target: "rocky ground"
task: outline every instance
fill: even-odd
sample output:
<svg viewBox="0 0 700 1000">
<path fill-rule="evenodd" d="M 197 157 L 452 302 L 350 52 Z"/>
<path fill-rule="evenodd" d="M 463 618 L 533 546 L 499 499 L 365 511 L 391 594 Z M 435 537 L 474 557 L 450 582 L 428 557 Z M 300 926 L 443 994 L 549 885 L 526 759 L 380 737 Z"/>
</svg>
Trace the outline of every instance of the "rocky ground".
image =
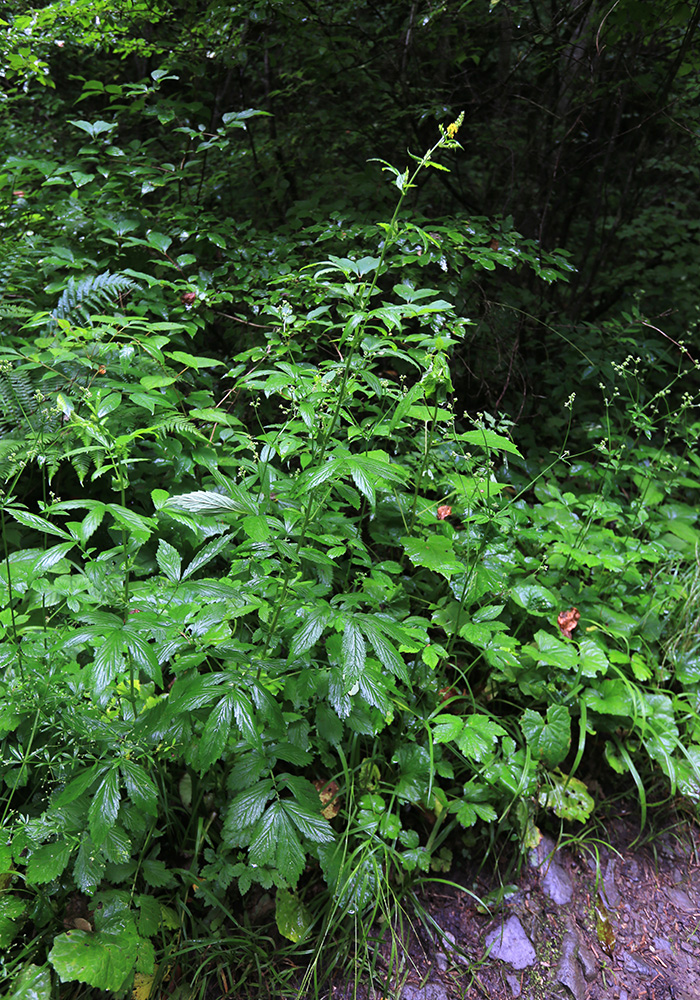
<svg viewBox="0 0 700 1000">
<path fill-rule="evenodd" d="M 387 940 L 379 946 L 376 966 L 400 970 L 391 977 L 392 986 L 370 987 L 360 972 L 354 985 L 338 984 L 329 991 L 331 1000 L 355 997 L 373 1000 L 468 1000 L 487 997 L 491 1000 L 549 1000 L 553 998 L 589 1000 L 700 1000 L 700 837 L 697 827 L 686 828 L 682 838 L 665 833 L 643 848 L 630 847 L 640 829 L 621 819 L 609 829 L 606 843 L 590 841 L 558 849 L 553 840 L 544 836 L 501 904 L 486 915 L 471 896 L 447 885 L 434 884 L 421 902 L 439 930 L 432 934 L 412 921 L 412 930 L 398 947 L 394 933 L 393 957 Z M 466 873 L 460 882 L 481 898 L 493 897 L 494 883 Z"/>
</svg>

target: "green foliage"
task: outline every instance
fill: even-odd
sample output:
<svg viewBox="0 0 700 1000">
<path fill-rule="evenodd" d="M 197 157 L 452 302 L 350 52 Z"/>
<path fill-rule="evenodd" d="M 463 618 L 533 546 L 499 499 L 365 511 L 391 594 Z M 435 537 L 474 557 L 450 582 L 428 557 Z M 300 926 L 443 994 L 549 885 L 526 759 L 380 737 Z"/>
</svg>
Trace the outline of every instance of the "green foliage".
<svg viewBox="0 0 700 1000">
<path fill-rule="evenodd" d="M 0 793 L 6 837 L 0 845 L 0 940 L 7 998 L 48 997 L 59 981 L 124 995 L 140 980 L 155 986 L 180 965 L 214 976 L 224 956 L 256 948 L 241 913 L 274 893 L 275 932 L 294 944 L 333 940 L 345 921 L 386 917 L 411 886 L 492 840 L 510 837 L 526 851 L 541 825 L 586 822 L 607 790 L 635 790 L 643 811 L 662 794 L 700 800 L 697 522 L 698 432 L 692 351 L 652 328 L 638 305 L 600 328 L 590 321 L 547 326 L 561 351 L 538 377 L 549 402 L 541 420 L 529 424 L 464 402 L 465 372 L 481 383 L 503 358 L 503 317 L 524 317 L 550 285 L 579 281 L 568 255 L 518 233 L 512 218 L 473 214 L 406 213 L 429 176 L 454 183 L 462 155 L 481 184 L 485 172 L 456 141 L 464 118 L 439 128 L 432 146 L 403 170 L 392 166 L 381 140 L 368 194 L 383 173 L 396 207 L 373 225 L 338 200 L 327 216 L 279 193 L 273 133 L 257 150 L 261 111 L 210 109 L 184 90 L 181 73 L 205 85 L 199 57 L 173 46 L 167 11 L 149 7 L 160 29 L 151 40 L 144 5 L 55 4 L 13 14 L 8 79 L 19 81 L 11 102 L 24 113 L 8 134 L 3 225 L 0 463 L 3 548 L 0 569 Z M 253 52 L 280 29 L 255 2 L 244 27 L 217 3 L 209 27 L 184 19 L 226 69 L 246 31 Z M 62 136 L 55 151 L 38 148 L 19 79 L 31 90 L 38 80 Z M 259 232 L 242 208 L 276 191 L 289 216 L 273 232 Z M 104 49 L 104 73 L 85 52 L 70 73 L 51 54 L 69 26 L 72 44 Z M 115 68 L 126 55 L 161 63 L 127 81 Z M 319 143 L 293 152 L 301 165 L 337 150 Z M 73 88 L 71 102 L 44 85 L 63 75 Z M 277 98 L 292 101 L 304 81 L 291 76 Z M 347 34 L 331 56 L 340 63 L 356 42 Z M 558 618 L 572 608 L 581 616 L 568 634 Z M 377 100 L 384 121 L 391 97 L 381 88 Z M 307 17 L 291 5 L 289 22 L 298 29 Z M 244 178 L 236 213 L 230 191 Z"/>
</svg>

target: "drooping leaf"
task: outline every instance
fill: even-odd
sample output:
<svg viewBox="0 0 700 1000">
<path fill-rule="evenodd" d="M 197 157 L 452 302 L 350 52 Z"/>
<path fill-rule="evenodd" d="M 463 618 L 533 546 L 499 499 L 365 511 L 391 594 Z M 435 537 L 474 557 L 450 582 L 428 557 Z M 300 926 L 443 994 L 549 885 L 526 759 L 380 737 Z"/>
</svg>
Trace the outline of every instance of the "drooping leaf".
<svg viewBox="0 0 700 1000">
<path fill-rule="evenodd" d="M 311 914 L 307 907 L 303 904 L 298 895 L 285 888 L 277 889 L 275 913 L 278 930 L 283 936 L 294 942 L 301 940 L 307 933 L 312 924 Z"/>
</svg>

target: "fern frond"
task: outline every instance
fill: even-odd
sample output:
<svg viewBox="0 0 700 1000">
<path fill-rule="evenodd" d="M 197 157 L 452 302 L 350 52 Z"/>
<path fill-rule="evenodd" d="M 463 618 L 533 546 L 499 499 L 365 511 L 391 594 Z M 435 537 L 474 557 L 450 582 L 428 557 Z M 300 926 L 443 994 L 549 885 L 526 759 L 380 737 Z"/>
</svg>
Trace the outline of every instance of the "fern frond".
<svg viewBox="0 0 700 1000">
<path fill-rule="evenodd" d="M 72 322 L 78 320 L 85 322 L 96 308 L 110 305 L 116 296 L 136 287 L 135 283 L 127 276 L 106 271 L 96 276 L 85 277 L 76 282 L 73 277 L 69 278 L 65 288 L 53 313 L 54 322 L 60 319 L 66 319 Z"/>
</svg>

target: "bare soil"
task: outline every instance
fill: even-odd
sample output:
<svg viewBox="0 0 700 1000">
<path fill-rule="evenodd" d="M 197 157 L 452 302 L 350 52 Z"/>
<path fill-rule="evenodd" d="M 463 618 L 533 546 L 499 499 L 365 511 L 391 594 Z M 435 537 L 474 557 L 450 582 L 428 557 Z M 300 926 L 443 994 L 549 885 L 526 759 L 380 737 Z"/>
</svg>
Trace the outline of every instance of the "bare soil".
<svg viewBox="0 0 700 1000">
<path fill-rule="evenodd" d="M 440 881 L 428 886 L 420 901 L 428 917 L 404 922 L 400 933 L 384 934 L 371 961 L 375 973 L 369 979 L 360 962 L 353 982 L 336 983 L 328 991 L 329 1000 L 473 1000 L 514 1000 L 551 1000 L 700 1000 L 700 838 L 697 826 L 684 827 L 682 836 L 666 832 L 644 846 L 637 846 L 639 826 L 622 817 L 608 826 L 606 841 L 584 840 L 566 848 L 546 837 L 530 855 L 505 899 L 486 914 L 471 895 Z M 497 874 L 464 872 L 447 877 L 483 899 L 492 899 L 500 884 Z"/>
</svg>

